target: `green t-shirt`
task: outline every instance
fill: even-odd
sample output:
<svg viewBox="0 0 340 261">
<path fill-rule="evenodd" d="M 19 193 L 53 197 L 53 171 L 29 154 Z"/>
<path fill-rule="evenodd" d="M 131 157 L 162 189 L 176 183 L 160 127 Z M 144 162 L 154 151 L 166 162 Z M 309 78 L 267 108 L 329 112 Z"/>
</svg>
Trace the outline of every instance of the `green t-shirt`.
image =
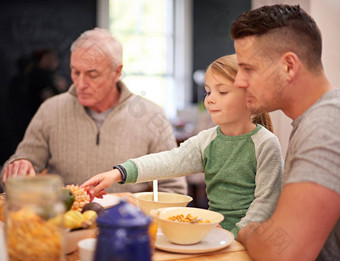
<svg viewBox="0 0 340 261">
<path fill-rule="evenodd" d="M 234 229 L 235 224 L 243 217 L 244 217 L 249 206 L 254 199 L 256 167 L 257 165 L 254 143 L 251 137 L 262 127 L 258 126 L 255 130 L 247 134 L 236 136 L 227 136 L 222 134 L 219 128 L 217 130 L 217 135 L 213 141 L 208 145 L 204 151 L 203 163 L 205 176 L 206 190 L 208 196 L 210 209 L 222 214 L 226 217 L 221 224 L 223 228 L 230 230 Z"/>
<path fill-rule="evenodd" d="M 209 201 L 209 209 L 216 211 L 224 215 L 224 219 L 220 226 L 234 233 L 235 239 L 240 228 L 253 221 L 263 221 L 270 217 L 276 205 L 280 190 L 283 164 L 279 142 L 276 135 L 259 125 L 249 133 L 237 136 L 227 136 L 222 134 L 218 126 L 201 132 L 197 135 L 189 139 L 173 150 L 144 156 L 139 158 L 130 160 L 121 165 L 127 170 L 126 183 L 135 183 L 149 181 L 156 179 L 167 179 L 197 173 L 204 172 L 207 196 Z"/>
</svg>

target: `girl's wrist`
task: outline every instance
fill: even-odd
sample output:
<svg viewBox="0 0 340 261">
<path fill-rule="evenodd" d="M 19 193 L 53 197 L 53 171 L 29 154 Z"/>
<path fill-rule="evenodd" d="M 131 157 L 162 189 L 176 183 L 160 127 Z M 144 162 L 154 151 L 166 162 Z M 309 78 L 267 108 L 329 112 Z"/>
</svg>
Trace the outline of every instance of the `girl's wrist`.
<svg viewBox="0 0 340 261">
<path fill-rule="evenodd" d="M 120 165 L 116 165 L 113 167 L 113 171 L 117 173 L 118 174 L 117 177 L 118 178 L 117 182 L 121 184 L 124 184 L 126 180 L 127 174 L 125 168 Z"/>
</svg>

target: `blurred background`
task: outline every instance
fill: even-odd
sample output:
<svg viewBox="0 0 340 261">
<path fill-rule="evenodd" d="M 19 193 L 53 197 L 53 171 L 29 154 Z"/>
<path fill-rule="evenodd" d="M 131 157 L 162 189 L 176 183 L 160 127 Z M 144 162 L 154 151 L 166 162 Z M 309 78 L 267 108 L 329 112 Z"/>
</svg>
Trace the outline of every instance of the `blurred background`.
<svg viewBox="0 0 340 261">
<path fill-rule="evenodd" d="M 333 85 L 340 87 L 340 79 L 338 71 L 340 67 L 340 32 L 338 28 L 340 21 L 340 0 L 288 0 L 284 1 L 264 0 L 129 0 L 61 0 L 55 1 L 33 0 L 0 1 L 0 75 L 0 166 L 9 158 L 22 138 L 28 123 L 41 102 L 47 98 L 67 90 L 71 83 L 69 67 L 70 45 L 82 32 L 97 26 L 109 29 L 114 36 L 123 43 L 123 71 L 122 80 L 126 83 L 130 90 L 151 100 L 162 106 L 173 125 L 178 144 L 201 130 L 213 126 L 202 104 L 204 92 L 204 72 L 207 66 L 218 57 L 234 53 L 233 41 L 229 35 L 230 25 L 244 11 L 264 5 L 281 3 L 298 4 L 314 17 L 321 30 L 323 38 L 323 61 L 326 74 Z M 283 155 L 285 155 L 290 131 L 290 120 L 281 112 L 272 112 L 275 133 L 281 142 Z M 189 176 L 190 192 L 196 200 L 193 205 L 206 206 L 205 190 L 202 174 Z"/>
</svg>

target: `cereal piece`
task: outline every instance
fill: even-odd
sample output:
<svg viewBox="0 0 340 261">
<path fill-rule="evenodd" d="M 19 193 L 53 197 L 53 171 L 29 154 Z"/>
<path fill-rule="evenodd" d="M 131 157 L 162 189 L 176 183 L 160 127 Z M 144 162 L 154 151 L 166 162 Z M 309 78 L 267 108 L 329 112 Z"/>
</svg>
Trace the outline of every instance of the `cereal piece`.
<svg viewBox="0 0 340 261">
<path fill-rule="evenodd" d="M 201 219 L 197 216 L 195 217 L 191 214 L 190 213 L 185 216 L 182 214 L 172 216 L 168 217 L 168 220 L 182 222 L 189 223 L 195 220 L 199 219 L 200 220 L 196 222 L 199 223 L 210 223 L 210 220 L 206 219 L 206 220 Z"/>
</svg>

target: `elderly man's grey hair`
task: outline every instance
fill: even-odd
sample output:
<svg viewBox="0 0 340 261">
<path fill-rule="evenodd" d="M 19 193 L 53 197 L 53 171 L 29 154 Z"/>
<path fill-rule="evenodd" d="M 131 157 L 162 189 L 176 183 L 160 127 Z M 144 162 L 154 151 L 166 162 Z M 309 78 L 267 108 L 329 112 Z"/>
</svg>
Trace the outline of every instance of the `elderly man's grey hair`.
<svg viewBox="0 0 340 261">
<path fill-rule="evenodd" d="M 86 31 L 79 36 L 72 44 L 70 48 L 72 52 L 79 47 L 84 48 L 96 47 L 97 49 L 95 54 L 99 56 L 102 52 L 102 55 L 107 55 L 111 58 L 113 67 L 113 69 L 122 64 L 122 46 L 119 41 L 112 36 L 108 30 L 101 28 L 94 28 L 94 29 Z"/>
</svg>

